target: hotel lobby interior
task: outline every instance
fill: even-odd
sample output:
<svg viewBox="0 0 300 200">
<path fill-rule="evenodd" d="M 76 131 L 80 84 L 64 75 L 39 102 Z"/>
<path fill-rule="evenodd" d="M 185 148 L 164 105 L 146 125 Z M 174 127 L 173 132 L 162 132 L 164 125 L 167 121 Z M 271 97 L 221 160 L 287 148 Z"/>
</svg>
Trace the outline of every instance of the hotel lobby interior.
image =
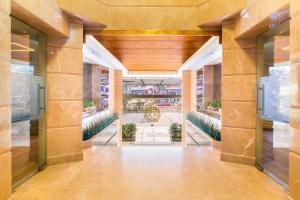
<svg viewBox="0 0 300 200">
<path fill-rule="evenodd" d="M 96 199 L 111 200 L 226 200 L 300 200 L 300 0 L 87 0 L 0 0 L 0 200 L 60 200 L 71 199 L 92 200 Z"/>
</svg>

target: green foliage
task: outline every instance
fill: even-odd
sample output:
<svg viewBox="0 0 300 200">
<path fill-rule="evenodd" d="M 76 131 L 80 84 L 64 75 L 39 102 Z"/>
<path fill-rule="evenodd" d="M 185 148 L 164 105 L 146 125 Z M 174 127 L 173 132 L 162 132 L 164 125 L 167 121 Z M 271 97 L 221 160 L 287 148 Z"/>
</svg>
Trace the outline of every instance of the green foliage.
<svg viewBox="0 0 300 200">
<path fill-rule="evenodd" d="M 172 138 L 181 138 L 182 136 L 182 125 L 177 123 L 174 123 L 170 126 L 169 131 L 169 132 Z"/>
<path fill-rule="evenodd" d="M 136 124 L 132 123 L 126 123 L 128 124 L 123 124 L 122 127 L 122 137 L 125 138 L 134 138 L 136 133 Z"/>
<path fill-rule="evenodd" d="M 83 134 L 83 141 L 85 141 L 91 138 L 98 133 L 107 127 L 111 124 L 116 120 L 118 119 L 118 115 L 119 114 L 115 113 L 102 119 L 98 121 L 94 121 L 87 125 L 85 129 L 84 127 Z"/>
<path fill-rule="evenodd" d="M 208 105 L 208 106 L 212 106 L 214 108 L 221 108 L 221 102 L 218 100 L 213 100 L 209 102 Z"/>
<path fill-rule="evenodd" d="M 83 107 L 85 108 L 92 107 L 96 106 L 95 102 L 88 100 L 84 100 L 83 103 Z"/>
<path fill-rule="evenodd" d="M 221 141 L 221 131 L 217 128 L 215 126 L 212 122 L 206 122 L 203 117 L 199 117 L 193 114 L 193 113 L 189 113 L 187 118 L 188 120 L 200 129 L 211 137 L 215 140 L 217 141 Z"/>
</svg>

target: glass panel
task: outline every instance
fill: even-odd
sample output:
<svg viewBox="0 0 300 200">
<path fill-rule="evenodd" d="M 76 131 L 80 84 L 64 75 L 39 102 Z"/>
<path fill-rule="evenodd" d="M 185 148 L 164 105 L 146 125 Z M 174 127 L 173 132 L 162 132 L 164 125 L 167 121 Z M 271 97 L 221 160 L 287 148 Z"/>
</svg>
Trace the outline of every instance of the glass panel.
<svg viewBox="0 0 300 200">
<path fill-rule="evenodd" d="M 256 147 L 257 163 L 258 167 L 264 170 L 269 175 L 285 187 L 288 188 L 288 168 L 289 140 L 290 134 L 289 115 L 291 104 L 292 88 L 290 67 L 289 54 L 289 20 L 274 29 L 262 35 L 258 39 L 258 62 L 258 66 L 257 70 L 258 74 L 258 85 L 257 126 L 257 143 Z"/>
<path fill-rule="evenodd" d="M 45 138 L 44 134 L 45 130 L 44 115 L 45 104 L 44 100 L 45 94 L 45 70 L 46 40 L 43 34 L 12 17 L 11 50 L 11 98 L 12 126 L 11 130 L 12 134 L 12 181 L 15 186 L 19 184 L 34 173 L 45 164 Z"/>
</svg>

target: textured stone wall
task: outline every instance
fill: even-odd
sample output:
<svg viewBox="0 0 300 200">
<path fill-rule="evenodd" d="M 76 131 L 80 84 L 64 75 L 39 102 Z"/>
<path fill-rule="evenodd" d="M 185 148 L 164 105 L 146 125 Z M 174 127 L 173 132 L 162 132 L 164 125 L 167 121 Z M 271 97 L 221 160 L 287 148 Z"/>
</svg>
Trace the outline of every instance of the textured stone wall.
<svg viewBox="0 0 300 200">
<path fill-rule="evenodd" d="M 300 85 L 300 0 L 290 0 L 290 11 L 291 15 L 290 30 L 290 56 L 293 78 L 293 83 L 295 88 L 294 91 L 294 95 L 292 103 L 292 108 L 290 117 L 291 135 L 290 141 L 291 145 L 289 157 L 289 177 L 290 195 L 292 199 L 296 200 L 300 200 L 300 89 L 299 91 Z"/>
<path fill-rule="evenodd" d="M 183 122 L 182 133 L 182 143 L 185 147 L 187 144 L 187 126 L 186 122 L 187 116 L 192 110 L 192 105 L 191 107 L 192 101 L 192 82 L 193 84 L 192 77 L 196 78 L 193 75 L 193 74 L 191 70 L 184 70 L 182 73 L 182 97 L 181 101 L 182 105 L 182 118 Z"/>
<path fill-rule="evenodd" d="M 85 63 L 83 67 L 83 99 L 86 100 L 91 100 L 92 98 L 92 87 L 91 72 L 92 74 L 91 69 L 91 65 L 86 63 Z"/>
<path fill-rule="evenodd" d="M 229 22 L 223 23 L 222 32 L 223 52 L 222 75 L 222 141 L 221 160 L 253 165 L 255 164 L 255 146 L 256 124 L 256 39 L 235 40 L 234 31 L 236 27 L 236 23 L 231 21 Z"/>
<path fill-rule="evenodd" d="M 118 128 L 118 144 L 121 144 L 122 140 L 122 120 L 123 100 L 123 75 L 121 70 L 119 70 L 109 69 L 109 111 L 112 113 L 116 112 L 117 114 L 118 112 L 119 119 L 117 123 L 118 123 L 117 130 Z"/>
<path fill-rule="evenodd" d="M 0 199 L 4 199 L 8 198 L 11 192 L 11 153 L 10 149 L 11 147 L 10 143 L 11 137 L 11 111 L 10 107 L 11 99 L 10 68 L 10 58 L 11 54 L 10 50 L 11 34 L 11 24 L 10 13 L 11 7 L 10 0 L 1 0 L 0 3 L 0 66 L 0 127 L 0 172 L 1 170 L 0 179 Z"/>
<path fill-rule="evenodd" d="M 102 69 L 101 66 L 97 65 L 92 65 L 91 72 L 91 84 L 92 96 L 92 100 L 96 103 L 97 107 L 97 108 L 101 110 L 102 105 L 101 105 L 102 100 L 101 93 L 101 73 Z"/>
<path fill-rule="evenodd" d="M 70 25 L 70 37 L 66 39 L 55 37 L 48 37 L 47 76 L 47 101 L 48 105 L 47 114 L 47 165 L 71 161 L 83 160 L 82 145 L 82 116 L 83 84 L 83 63 L 82 58 L 83 30 L 82 24 L 72 23 Z"/>
</svg>

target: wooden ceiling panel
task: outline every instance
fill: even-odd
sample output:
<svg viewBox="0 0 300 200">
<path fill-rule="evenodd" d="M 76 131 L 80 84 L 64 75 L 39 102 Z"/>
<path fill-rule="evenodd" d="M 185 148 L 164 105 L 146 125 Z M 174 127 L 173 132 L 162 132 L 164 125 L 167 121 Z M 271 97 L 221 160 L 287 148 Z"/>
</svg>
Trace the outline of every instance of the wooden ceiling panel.
<svg viewBox="0 0 300 200">
<path fill-rule="evenodd" d="M 120 34 L 105 34 L 103 35 L 95 35 L 95 38 L 129 69 L 129 71 L 175 71 L 191 56 L 204 44 L 208 41 L 211 36 L 195 35 L 144 35 L 138 34 L 134 35 Z"/>
</svg>

